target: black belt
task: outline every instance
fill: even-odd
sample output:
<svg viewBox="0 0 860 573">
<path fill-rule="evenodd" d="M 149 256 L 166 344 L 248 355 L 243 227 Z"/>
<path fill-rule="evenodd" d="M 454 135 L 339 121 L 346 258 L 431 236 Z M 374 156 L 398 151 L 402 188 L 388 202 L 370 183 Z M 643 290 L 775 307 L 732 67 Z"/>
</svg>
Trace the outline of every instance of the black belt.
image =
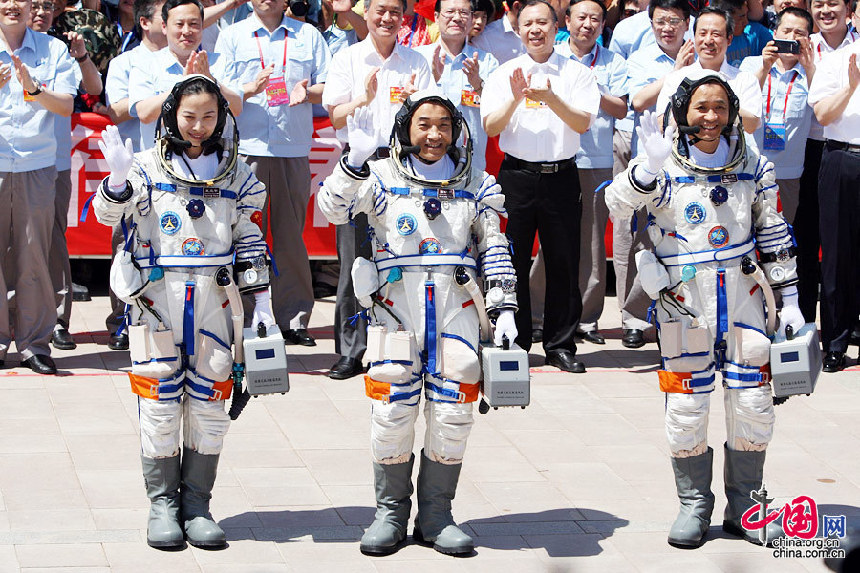
<svg viewBox="0 0 860 573">
<path fill-rule="evenodd" d="M 519 159 L 509 154 L 505 154 L 505 161 L 518 169 L 544 174 L 557 173 L 568 169 L 575 166 L 575 158 L 570 158 L 557 161 L 545 162 L 532 162 Z"/>
<path fill-rule="evenodd" d="M 390 157 L 390 147 L 378 147 L 375 151 L 368 159 L 384 159 Z M 350 148 L 349 144 L 345 143 L 343 150 L 343 155 L 349 152 Z"/>
<path fill-rule="evenodd" d="M 848 143 L 829 139 L 825 139 L 825 145 L 828 149 L 833 150 L 838 150 L 847 151 L 853 153 L 860 153 L 860 145 Z"/>
</svg>

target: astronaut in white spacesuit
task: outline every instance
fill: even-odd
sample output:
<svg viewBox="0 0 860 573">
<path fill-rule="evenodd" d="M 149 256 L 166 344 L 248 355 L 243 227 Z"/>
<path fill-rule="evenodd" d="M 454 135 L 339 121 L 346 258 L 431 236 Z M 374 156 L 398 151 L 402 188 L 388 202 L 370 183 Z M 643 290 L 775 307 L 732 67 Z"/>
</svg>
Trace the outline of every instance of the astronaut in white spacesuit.
<svg viewBox="0 0 860 573">
<path fill-rule="evenodd" d="M 740 517 L 754 502 L 749 493 L 761 487 L 766 448 L 773 435 L 774 417 L 772 391 L 769 382 L 769 340 L 766 329 L 763 289 L 768 285 L 782 294 L 781 329 L 789 325 L 796 331 L 805 323 L 798 307 L 793 239 L 778 207 L 773 165 L 746 145 L 738 114 L 738 100 L 727 83 L 714 74 L 695 80 L 684 80 L 671 101 L 671 121 L 663 134 L 655 116 L 647 112 L 638 131 L 642 153 L 606 190 L 606 203 L 616 217 L 628 217 L 642 205 L 648 208 L 654 250 L 637 253 L 637 265 L 644 289 L 655 300 L 661 347 L 660 389 L 666 393 L 666 428 L 681 508 L 667 541 L 674 546 L 699 547 L 708 530 L 715 497 L 710 491 L 713 451 L 706 442 L 710 394 L 715 388 L 715 371 L 722 373 L 726 414 L 725 489 L 728 500 L 722 529 L 758 544 L 758 532 L 744 529 Z M 780 533 L 776 523 L 771 523 L 768 540 Z"/>
<path fill-rule="evenodd" d="M 94 198 L 94 210 L 101 224 L 122 224 L 126 242 L 111 268 L 111 287 L 130 307 L 128 319 L 132 365 L 130 376 L 132 390 L 138 395 L 142 462 L 147 493 L 151 501 L 147 538 L 150 546 L 164 548 L 183 546 L 185 536 L 190 544 L 203 547 L 224 546 L 226 537 L 209 512 L 209 502 L 229 418 L 223 404 L 230 395 L 233 360 L 231 314 L 241 310 L 226 307 L 228 289 L 254 293 L 257 300 L 254 323 L 274 324 L 269 308 L 268 261 L 259 223 L 267 191 L 238 156 L 235 123 L 215 82 L 206 76 L 193 75 L 179 82 L 163 105 L 156 147 L 133 156 L 130 139 L 123 143 L 115 127 L 107 127 L 100 145 L 111 171 Z"/>
<path fill-rule="evenodd" d="M 414 430 L 422 389 L 426 400 L 424 407 L 427 426 L 418 479 L 418 510 L 413 538 L 447 554 L 467 554 L 473 552 L 473 540 L 456 526 L 451 514 L 451 502 L 455 494 L 480 385 L 479 342 L 490 338 L 490 332 L 479 332 L 479 314 L 475 304 L 484 304 L 474 282 L 479 269 L 485 283 L 487 315 L 495 321 L 495 341 L 515 340 L 516 281 L 507 240 L 498 227 L 505 199 L 492 176 L 471 167 L 471 144 L 466 123 L 454 105 L 440 93 L 430 90 L 410 95 L 395 119 L 390 158 L 364 163 L 376 147 L 369 112 L 361 107 L 349 121 L 350 150 L 318 193 L 318 205 L 333 224 L 343 224 L 360 211 L 368 214 L 376 260 L 357 259 L 352 271 L 356 295 L 371 317 L 368 335 L 366 394 L 373 399 L 371 436 L 377 506 L 376 519 L 361 539 L 361 551 L 378 556 L 395 552 L 405 537 L 411 507 Z M 478 292 L 476 301 L 469 291 Z"/>
</svg>

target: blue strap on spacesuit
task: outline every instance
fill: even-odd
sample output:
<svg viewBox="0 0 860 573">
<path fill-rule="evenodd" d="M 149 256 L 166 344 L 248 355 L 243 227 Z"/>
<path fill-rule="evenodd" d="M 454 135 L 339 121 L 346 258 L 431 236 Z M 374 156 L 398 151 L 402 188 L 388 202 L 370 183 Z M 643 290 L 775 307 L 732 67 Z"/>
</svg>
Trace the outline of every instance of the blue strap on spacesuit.
<svg viewBox="0 0 860 573">
<path fill-rule="evenodd" d="M 467 199 L 474 200 L 476 196 L 472 193 L 461 189 L 449 190 L 441 190 L 437 188 L 426 188 L 419 190 L 414 190 L 414 193 L 427 198 L 441 198 L 439 197 L 448 198 Z M 413 189 L 408 187 L 391 187 L 387 190 L 394 195 L 405 196 L 413 194 Z M 445 197 L 448 192 L 452 192 L 451 196 Z"/>
<path fill-rule="evenodd" d="M 469 343 L 466 339 L 458 335 L 443 332 L 440 336 L 443 338 L 447 338 L 457 340 L 463 343 L 470 348 L 473 352 L 477 352 L 473 345 Z"/>
<path fill-rule="evenodd" d="M 714 175 L 704 176 L 693 176 L 689 175 L 685 176 L 673 177 L 672 181 L 679 183 L 694 183 L 697 181 L 703 181 L 711 183 L 732 183 L 738 181 L 754 180 L 755 176 L 749 173 L 739 173 L 735 174 Z"/>
<path fill-rule="evenodd" d="M 169 183 L 157 182 L 154 186 L 159 190 L 166 192 L 175 192 L 179 189 L 187 190 L 190 195 L 208 198 L 218 198 L 237 199 L 238 195 L 236 192 L 224 189 L 209 187 L 191 187 L 179 186 Z"/>
<path fill-rule="evenodd" d="M 727 345 L 724 336 L 729 330 L 726 285 L 726 274 L 725 269 L 719 268 L 716 274 L 717 313 L 716 330 L 716 335 L 714 347 L 715 351 L 715 360 L 717 369 L 722 370 L 725 359 L 725 354 Z"/>
<path fill-rule="evenodd" d="M 194 342 L 195 338 L 194 319 L 194 301 L 195 281 L 186 281 L 186 291 L 183 318 L 183 344 L 186 356 L 193 356 L 195 352 Z"/>
<path fill-rule="evenodd" d="M 465 401 L 465 394 L 457 390 L 451 390 L 435 384 L 431 382 L 425 382 L 425 387 L 429 390 L 440 395 L 451 398 L 458 403 L 461 403 Z M 427 399 L 432 401 L 441 402 L 445 402 L 445 401 L 432 398 L 428 396 Z M 454 382 L 446 379 L 442 379 L 449 382 Z"/>
<path fill-rule="evenodd" d="M 425 338 L 426 368 L 429 373 L 434 374 L 438 372 L 437 363 L 437 348 L 435 282 L 432 279 L 425 282 Z"/>
</svg>

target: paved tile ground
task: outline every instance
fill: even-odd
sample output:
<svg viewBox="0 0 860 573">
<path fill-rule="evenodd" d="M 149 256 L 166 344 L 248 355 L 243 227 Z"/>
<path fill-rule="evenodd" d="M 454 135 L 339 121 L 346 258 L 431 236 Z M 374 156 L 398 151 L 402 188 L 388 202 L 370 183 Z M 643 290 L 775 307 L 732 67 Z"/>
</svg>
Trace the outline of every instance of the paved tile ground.
<svg viewBox="0 0 860 573">
<path fill-rule="evenodd" d="M 543 365 L 539 349 L 533 354 L 532 404 L 526 409 L 502 409 L 477 417 L 454 506 L 455 516 L 476 539 L 476 556 L 457 560 L 413 544 L 386 558 L 366 558 L 358 552 L 358 539 L 374 514 L 368 428 L 369 403 L 359 378 L 334 382 L 323 375 L 334 360 L 331 324 L 333 300 L 318 301 L 312 324 L 317 348 L 289 347 L 292 374 L 290 394 L 253 400 L 228 434 L 213 499 L 213 512 L 229 535 L 229 547 L 222 551 L 161 552 L 145 546 L 146 501 L 138 456 L 136 400 L 121 369 L 128 364 L 128 353 L 107 351 L 103 322 L 108 303 L 104 296 L 74 306 L 72 330 L 80 345 L 76 351 L 54 353 L 63 375 L 43 378 L 17 366 L 17 355 L 9 354 L 0 383 L 0 571 L 141 572 L 422 571 L 612 572 L 647 571 L 826 571 L 819 559 L 775 559 L 770 552 L 724 535 L 719 526 L 724 497 L 718 493 L 713 529 L 701 550 L 681 551 L 668 546 L 664 538 L 678 507 L 662 422 L 663 400 L 656 388 L 656 344 L 634 351 L 622 348 L 618 318 L 603 316 L 607 346 L 581 345 L 580 354 L 590 370 L 584 375 L 568 375 Z M 778 506 L 801 494 L 814 498 L 822 514 L 847 514 L 849 522 L 860 526 L 860 368 L 853 366 L 843 373 L 823 375 L 814 396 L 794 398 L 777 409 L 776 437 L 768 452 L 766 483 Z M 713 398 L 710 443 L 716 447 L 715 466 L 722 467 L 723 406 L 719 390 Z M 713 491 L 722 492 L 722 476 L 716 470 Z M 615 299 L 608 299 L 606 315 L 614 315 Z"/>
</svg>

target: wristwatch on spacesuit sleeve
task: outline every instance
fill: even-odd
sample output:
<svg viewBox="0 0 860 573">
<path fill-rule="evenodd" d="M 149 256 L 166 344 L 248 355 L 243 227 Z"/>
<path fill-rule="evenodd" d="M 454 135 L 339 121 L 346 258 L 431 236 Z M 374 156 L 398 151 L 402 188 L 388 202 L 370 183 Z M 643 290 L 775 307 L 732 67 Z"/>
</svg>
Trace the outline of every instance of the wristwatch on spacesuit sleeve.
<svg viewBox="0 0 860 573">
<path fill-rule="evenodd" d="M 108 201 L 116 203 L 124 203 L 131 199 L 133 193 L 133 189 L 127 180 L 121 192 L 117 193 L 114 188 L 112 188 L 108 182 L 109 178 L 107 176 L 102 183 L 102 193 Z"/>
<path fill-rule="evenodd" d="M 517 311 L 516 296 L 516 287 L 517 281 L 512 277 L 507 279 L 494 279 L 485 281 L 485 303 L 489 317 L 496 318 L 500 312 L 507 309 Z"/>
<path fill-rule="evenodd" d="M 793 246 L 779 248 L 775 251 L 767 253 L 759 253 L 759 259 L 761 263 L 777 263 L 775 262 L 783 263 L 788 262 L 792 257 L 796 256 L 796 248 Z"/>
<path fill-rule="evenodd" d="M 234 273 L 236 283 L 242 293 L 252 292 L 268 286 L 269 272 L 268 274 L 269 260 L 262 254 L 251 258 L 239 261 L 234 264 Z"/>
</svg>

